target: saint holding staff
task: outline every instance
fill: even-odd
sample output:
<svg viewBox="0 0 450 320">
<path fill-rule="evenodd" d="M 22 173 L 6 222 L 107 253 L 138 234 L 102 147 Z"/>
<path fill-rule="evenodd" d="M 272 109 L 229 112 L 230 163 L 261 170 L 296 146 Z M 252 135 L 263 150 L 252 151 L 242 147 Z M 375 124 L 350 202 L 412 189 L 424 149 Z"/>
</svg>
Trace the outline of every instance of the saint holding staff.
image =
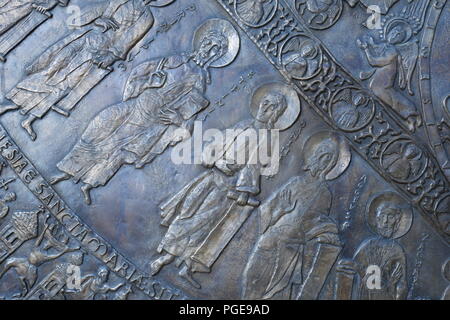
<svg viewBox="0 0 450 320">
<path fill-rule="evenodd" d="M 200 288 L 200 284 L 191 275 L 196 272 L 210 272 L 212 266 L 255 208 L 259 206 L 259 201 L 254 198 L 260 193 L 261 178 L 268 166 L 270 159 L 265 164 L 261 159 L 254 161 L 260 149 L 268 140 L 263 138 L 256 144 L 239 143 L 240 139 L 258 130 L 285 130 L 291 126 L 299 116 L 301 107 L 298 95 L 292 88 L 280 83 L 270 83 L 257 89 L 252 97 L 251 110 L 254 118 L 240 122 L 234 127 L 235 136 L 231 137 L 227 136 L 226 143 L 216 147 L 209 145 L 203 156 L 204 166 L 210 169 L 201 175 L 161 206 L 162 225 L 169 227 L 158 248 L 161 256 L 151 264 L 152 274 L 156 274 L 165 266 L 175 261 L 177 266 L 182 266 L 179 275 L 195 287 Z M 242 164 L 238 159 L 241 154 L 249 155 Z M 237 157 L 229 154 L 229 150 L 236 150 Z M 217 151 L 213 156 L 211 150 Z"/>
</svg>

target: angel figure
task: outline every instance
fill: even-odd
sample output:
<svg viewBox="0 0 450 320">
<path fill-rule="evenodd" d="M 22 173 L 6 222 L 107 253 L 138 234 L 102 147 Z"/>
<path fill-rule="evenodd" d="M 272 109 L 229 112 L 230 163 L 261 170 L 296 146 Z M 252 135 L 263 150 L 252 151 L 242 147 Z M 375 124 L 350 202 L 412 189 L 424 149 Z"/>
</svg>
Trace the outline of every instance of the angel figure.
<svg viewBox="0 0 450 320">
<path fill-rule="evenodd" d="M 247 23 L 252 25 L 256 25 L 260 24 L 271 10 L 267 10 L 266 5 L 274 0 L 237 0 L 236 3 L 236 10 L 240 18 Z"/>
<path fill-rule="evenodd" d="M 316 74 L 320 66 L 321 54 L 320 50 L 312 39 L 303 40 L 302 38 L 295 38 L 289 41 L 283 50 L 283 55 L 282 60 L 285 70 L 296 79 L 304 79 L 309 78 Z"/>
<path fill-rule="evenodd" d="M 369 63 L 375 70 L 366 75 L 362 75 L 363 80 L 371 78 L 369 86 L 375 95 L 392 109 L 405 123 L 409 131 L 413 132 L 422 125 L 422 120 L 413 101 L 408 97 L 397 89 L 395 84 L 397 80 L 401 90 L 407 89 L 409 95 L 414 95 L 411 86 L 411 79 L 416 66 L 419 48 L 417 42 L 411 40 L 412 32 L 411 28 L 401 22 L 396 24 L 392 24 L 386 30 L 384 38 L 382 42 L 377 45 L 372 37 L 368 37 L 362 40 L 358 40 L 358 46 L 364 51 Z"/>
<path fill-rule="evenodd" d="M 342 6 L 340 0 L 296 0 L 295 5 L 297 9 L 302 16 L 304 15 L 306 10 L 312 14 L 308 20 L 308 24 L 312 24 L 313 22 L 318 25 L 323 25 L 327 26 L 335 22 L 336 18 L 341 10 Z M 325 23 L 328 21 L 327 25 Z"/>
<path fill-rule="evenodd" d="M 153 2 L 159 3 L 164 0 L 114 0 L 112 1 L 102 1 L 94 4 L 81 16 L 79 28 L 50 47 L 26 69 L 27 77 L 6 94 L 7 102 L 0 106 L 0 114 L 13 110 L 19 109 L 26 118 L 21 124 L 32 140 L 36 140 L 36 134 L 33 129 L 32 125 L 35 120 L 43 118 L 49 111 L 53 110 L 65 116 L 69 116 L 71 111 L 78 103 L 84 97 L 113 70 L 112 66 L 116 61 L 125 60 L 132 48 L 144 37 L 154 24 L 151 8 Z M 174 0 L 166 0 L 165 3 L 172 2 Z"/>
</svg>

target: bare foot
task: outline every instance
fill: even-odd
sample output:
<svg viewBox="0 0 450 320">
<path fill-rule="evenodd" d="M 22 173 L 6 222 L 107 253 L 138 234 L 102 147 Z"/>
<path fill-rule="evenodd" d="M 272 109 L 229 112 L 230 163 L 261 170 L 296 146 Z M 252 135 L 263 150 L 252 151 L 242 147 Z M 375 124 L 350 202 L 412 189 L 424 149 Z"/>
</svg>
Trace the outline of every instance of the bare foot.
<svg viewBox="0 0 450 320">
<path fill-rule="evenodd" d="M 37 136 L 33 129 L 31 125 L 32 123 L 31 121 L 27 119 L 22 122 L 21 125 L 26 131 L 30 137 L 32 141 L 36 140 Z"/>
<path fill-rule="evenodd" d="M 89 205 L 91 205 L 92 201 L 91 202 L 91 197 L 90 192 L 92 188 L 93 187 L 87 184 L 83 186 L 82 185 L 81 190 L 84 196 L 86 204 Z"/>
<path fill-rule="evenodd" d="M 159 273 L 163 266 L 164 266 L 172 262 L 175 258 L 175 256 L 168 254 L 161 257 L 154 261 L 151 265 L 151 275 L 153 276 Z"/>
<path fill-rule="evenodd" d="M 63 181 L 65 181 L 71 178 L 71 175 L 67 174 L 68 173 L 63 173 L 63 174 L 56 176 L 52 177 L 50 180 L 50 184 L 53 185 L 57 184 Z"/>
</svg>

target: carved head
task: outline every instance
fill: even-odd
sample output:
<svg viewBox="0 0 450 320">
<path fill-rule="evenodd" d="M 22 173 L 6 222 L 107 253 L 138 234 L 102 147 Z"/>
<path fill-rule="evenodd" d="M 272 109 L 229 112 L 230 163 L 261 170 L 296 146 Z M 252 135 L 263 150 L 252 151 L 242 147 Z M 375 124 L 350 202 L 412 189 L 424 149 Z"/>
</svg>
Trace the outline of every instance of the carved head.
<svg viewBox="0 0 450 320">
<path fill-rule="evenodd" d="M 301 56 L 304 58 L 310 58 L 316 55 L 316 48 L 314 44 L 311 40 L 307 40 L 305 44 L 302 46 L 301 51 Z"/>
<path fill-rule="evenodd" d="M 402 26 L 398 25 L 390 30 L 387 36 L 387 41 L 391 44 L 395 45 L 396 44 L 402 43 L 406 39 L 407 35 L 407 32 Z"/>
<path fill-rule="evenodd" d="M 361 93 L 358 93 L 354 95 L 352 100 L 353 106 L 357 107 L 365 105 L 367 101 L 366 97 Z"/>
<path fill-rule="evenodd" d="M 404 155 L 406 159 L 412 160 L 413 159 L 420 155 L 421 152 L 420 151 L 417 147 L 417 146 L 413 144 L 408 144 L 410 145 L 407 145 L 404 151 Z"/>
<path fill-rule="evenodd" d="M 376 226 L 379 234 L 386 238 L 392 238 L 399 228 L 400 223 L 402 216 L 402 212 L 401 208 L 397 208 L 394 204 L 387 202 L 382 202 L 376 210 Z"/>
<path fill-rule="evenodd" d="M 261 122 L 268 124 L 270 128 L 273 128 L 275 124 L 286 110 L 288 106 L 286 98 L 282 94 L 273 92 L 268 92 L 263 98 L 259 106 L 258 111 L 256 115 L 256 119 Z"/>
<path fill-rule="evenodd" d="M 103 266 L 99 268 L 97 273 L 99 280 L 103 283 L 107 282 L 109 277 L 109 270 L 104 266 Z"/>
<path fill-rule="evenodd" d="M 195 53 L 194 60 L 199 66 L 203 67 L 207 67 L 217 60 L 224 56 L 228 50 L 228 41 L 227 37 L 219 33 L 212 31 L 205 35 L 201 41 L 199 47 Z"/>
<path fill-rule="evenodd" d="M 318 178 L 325 179 L 326 176 L 335 165 L 337 161 L 339 152 L 338 147 L 338 143 L 333 137 L 329 137 L 319 142 L 314 145 L 310 146 L 305 146 L 304 150 L 305 154 L 305 163 L 303 168 L 305 171 L 309 171 L 312 176 Z"/>
<path fill-rule="evenodd" d="M 6 194 L 4 198 L 4 201 L 7 202 L 15 201 L 16 199 L 16 194 L 14 192 L 10 192 Z"/>
</svg>

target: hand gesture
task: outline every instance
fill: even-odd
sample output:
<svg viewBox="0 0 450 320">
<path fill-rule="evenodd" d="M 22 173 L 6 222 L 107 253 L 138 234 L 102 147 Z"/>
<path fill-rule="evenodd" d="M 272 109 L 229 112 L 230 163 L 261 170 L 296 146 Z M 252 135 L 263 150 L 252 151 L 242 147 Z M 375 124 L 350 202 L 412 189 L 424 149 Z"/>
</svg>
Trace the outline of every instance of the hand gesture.
<svg viewBox="0 0 450 320">
<path fill-rule="evenodd" d="M 153 88 L 159 88 L 163 87 L 165 83 L 167 78 L 167 73 L 164 71 L 160 70 L 151 74 L 150 79 L 150 87 Z"/>
<path fill-rule="evenodd" d="M 170 125 L 175 124 L 173 125 L 181 126 L 182 122 L 182 120 L 179 114 L 174 110 L 169 108 L 165 108 L 160 110 L 158 115 L 160 123 L 164 124 L 165 125 Z"/>
<path fill-rule="evenodd" d="M 97 19 L 96 19 L 94 23 L 94 25 L 101 27 L 103 30 L 102 32 L 104 33 L 110 29 L 111 29 L 114 31 L 118 30 L 119 28 L 119 26 L 117 22 L 110 18 L 101 17 Z"/>
<path fill-rule="evenodd" d="M 291 197 L 291 190 L 283 190 L 279 196 L 279 198 L 280 208 L 283 214 L 286 214 L 292 212 L 295 208 L 297 204 L 297 202 L 296 200 L 293 204 Z"/>
<path fill-rule="evenodd" d="M 357 39 L 357 44 L 360 49 L 364 50 L 368 48 L 368 45 L 366 41 L 365 40 Z"/>
</svg>

